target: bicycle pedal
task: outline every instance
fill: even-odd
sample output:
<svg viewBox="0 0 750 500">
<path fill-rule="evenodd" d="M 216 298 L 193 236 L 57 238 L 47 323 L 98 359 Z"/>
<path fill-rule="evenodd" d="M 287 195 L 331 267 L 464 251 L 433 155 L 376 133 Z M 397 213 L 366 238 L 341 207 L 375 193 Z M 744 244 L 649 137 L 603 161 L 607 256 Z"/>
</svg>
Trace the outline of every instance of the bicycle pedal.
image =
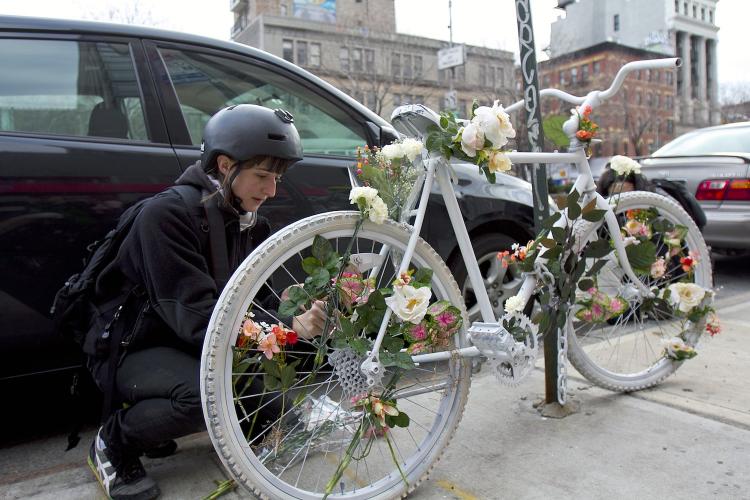
<svg viewBox="0 0 750 500">
<path fill-rule="evenodd" d="M 515 344 L 515 340 L 500 323 L 490 323 L 476 322 L 471 325 L 467 332 L 470 339 L 483 355 L 489 358 L 507 357 L 512 350 Z"/>
</svg>

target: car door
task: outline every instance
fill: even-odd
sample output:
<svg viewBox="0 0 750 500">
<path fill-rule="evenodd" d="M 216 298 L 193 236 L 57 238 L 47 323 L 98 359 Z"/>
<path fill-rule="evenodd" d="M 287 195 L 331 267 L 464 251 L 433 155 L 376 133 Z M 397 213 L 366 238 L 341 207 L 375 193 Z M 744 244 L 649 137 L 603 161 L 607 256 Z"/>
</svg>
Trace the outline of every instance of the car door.
<svg viewBox="0 0 750 500">
<path fill-rule="evenodd" d="M 246 103 L 285 109 L 293 114 L 303 145 L 304 159 L 290 169 L 277 189 L 277 196 L 263 205 L 260 214 L 268 216 L 274 231 L 306 216 L 325 211 L 347 208 L 350 182 L 348 169 L 354 162 L 356 148 L 369 143 L 365 120 L 347 105 L 292 71 L 264 60 L 226 51 L 190 45 L 154 41 L 146 45 L 168 116 L 168 126 L 181 166 L 185 168 L 200 158 L 200 145 L 203 126 L 215 112 L 229 105 Z"/>
<path fill-rule="evenodd" d="M 171 183 L 181 169 L 168 139 L 151 80 L 142 76 L 146 65 L 141 42 L 131 38 L 74 34 L 47 34 L 37 31 L 32 35 L 0 30 L 0 276 L 0 379 L 72 366 L 80 363 L 80 353 L 70 346 L 67 350 L 53 331 L 47 315 L 55 292 L 71 274 L 80 270 L 87 245 L 107 233 L 125 207 Z"/>
</svg>

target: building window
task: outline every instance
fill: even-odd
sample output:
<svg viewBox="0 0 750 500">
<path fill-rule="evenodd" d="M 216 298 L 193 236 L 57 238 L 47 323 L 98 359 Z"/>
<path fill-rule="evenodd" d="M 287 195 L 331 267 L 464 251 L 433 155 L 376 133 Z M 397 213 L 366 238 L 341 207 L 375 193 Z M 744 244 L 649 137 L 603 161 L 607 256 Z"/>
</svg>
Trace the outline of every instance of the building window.
<svg viewBox="0 0 750 500">
<path fill-rule="evenodd" d="M 320 67 L 321 61 L 320 62 L 321 47 L 320 43 L 310 43 L 309 64 L 312 67 Z"/>
<path fill-rule="evenodd" d="M 642 103 L 642 96 L 640 92 L 636 92 L 635 95 L 636 101 L 636 105 L 641 105 Z"/>
<path fill-rule="evenodd" d="M 501 68 L 497 67 L 499 68 L 495 68 L 495 87 L 504 87 L 505 83 L 504 68 Z"/>
<path fill-rule="evenodd" d="M 714 22 L 714 16 L 713 9 L 709 9 L 709 21 L 712 25 Z"/>
<path fill-rule="evenodd" d="M 594 74 L 599 74 L 601 70 L 601 65 L 600 61 L 594 61 L 593 63 L 593 67 L 592 69 Z"/>
<path fill-rule="evenodd" d="M 551 80 L 550 82 L 550 77 L 548 74 L 543 77 L 543 87 L 545 88 L 549 88 L 550 86 Z"/>
<path fill-rule="evenodd" d="M 668 119 L 666 123 L 666 130 L 667 134 L 672 135 L 674 131 L 674 123 L 672 119 Z"/>
<path fill-rule="evenodd" d="M 369 73 L 375 73 L 375 57 L 373 49 L 364 49 L 365 61 L 365 70 Z"/>
<path fill-rule="evenodd" d="M 399 53 L 393 52 L 391 60 L 391 68 L 392 76 L 396 77 L 401 75 L 401 57 Z"/>
<path fill-rule="evenodd" d="M 653 78 L 656 83 L 660 83 L 661 77 L 661 71 L 657 70 L 652 70 L 652 74 Z"/>
<path fill-rule="evenodd" d="M 565 85 L 565 72 L 563 71 L 559 71 L 559 84 L 561 85 Z"/>
<path fill-rule="evenodd" d="M 588 79 L 589 68 L 588 64 L 584 64 L 586 65 L 581 66 L 581 79 L 582 83 L 585 83 Z"/>
<path fill-rule="evenodd" d="M 351 50 L 352 67 L 352 71 L 356 72 L 360 72 L 363 70 L 362 49 L 360 48 L 355 48 Z"/>
<path fill-rule="evenodd" d="M 636 70 L 635 75 L 636 79 L 639 80 L 641 79 L 641 72 L 640 70 Z"/>
<path fill-rule="evenodd" d="M 296 63 L 301 66 L 306 66 L 308 63 L 308 59 L 307 55 L 308 49 L 308 45 L 306 41 L 297 41 L 296 46 L 297 44 L 297 59 Z"/>
<path fill-rule="evenodd" d="M 665 105 L 666 109 L 670 110 L 673 109 L 673 96 L 669 95 L 667 96 L 666 97 L 666 101 Z"/>
<path fill-rule="evenodd" d="M 483 87 L 487 86 L 487 67 L 484 65 L 480 65 L 479 68 L 479 85 Z"/>
<path fill-rule="evenodd" d="M 620 27 L 620 19 L 619 14 L 615 14 L 613 18 L 613 28 L 615 32 L 619 31 Z"/>
<path fill-rule="evenodd" d="M 345 72 L 350 70 L 350 66 L 349 49 L 346 47 L 340 47 L 340 57 L 339 55 L 340 62 L 340 69 Z"/>
<path fill-rule="evenodd" d="M 283 2 L 280 6 L 280 12 L 281 16 L 286 16 L 287 14 L 287 5 L 284 3 Z"/>
<path fill-rule="evenodd" d="M 571 68 L 570 72 L 571 74 L 571 85 L 577 85 L 578 81 L 578 69 L 576 68 Z"/>
<path fill-rule="evenodd" d="M 294 62 L 294 55 L 293 40 L 287 39 L 282 40 L 282 58 L 290 62 Z"/>
<path fill-rule="evenodd" d="M 706 20 L 706 11 L 705 7 L 701 7 L 701 20 L 704 21 Z"/>
<path fill-rule="evenodd" d="M 647 93 L 646 96 L 646 103 L 648 107 L 651 107 L 653 103 L 653 97 L 651 93 Z"/>
<path fill-rule="evenodd" d="M 697 7 L 698 6 L 694 5 L 692 7 L 692 17 L 697 19 Z"/>
<path fill-rule="evenodd" d="M 683 15 L 687 16 L 688 14 L 688 2 L 683 2 Z"/>
<path fill-rule="evenodd" d="M 675 0 L 674 5 L 674 7 L 675 13 L 679 13 L 679 0 Z"/>
<path fill-rule="evenodd" d="M 652 73 L 650 69 L 646 69 L 645 72 L 645 79 L 650 82 L 652 81 Z"/>
<path fill-rule="evenodd" d="M 402 54 L 402 70 L 404 78 L 412 78 L 412 69 L 413 71 L 412 62 L 412 56 L 409 54 Z"/>
<path fill-rule="evenodd" d="M 674 79 L 674 74 L 670 71 L 669 70 L 666 74 L 666 83 L 669 85 L 673 85 Z"/>
<path fill-rule="evenodd" d="M 660 96 L 659 94 L 655 94 L 654 97 L 654 108 L 657 109 L 660 107 Z"/>
<path fill-rule="evenodd" d="M 422 56 L 418 55 L 414 55 L 414 73 L 415 77 L 420 77 L 422 76 L 423 68 L 423 60 Z"/>
</svg>

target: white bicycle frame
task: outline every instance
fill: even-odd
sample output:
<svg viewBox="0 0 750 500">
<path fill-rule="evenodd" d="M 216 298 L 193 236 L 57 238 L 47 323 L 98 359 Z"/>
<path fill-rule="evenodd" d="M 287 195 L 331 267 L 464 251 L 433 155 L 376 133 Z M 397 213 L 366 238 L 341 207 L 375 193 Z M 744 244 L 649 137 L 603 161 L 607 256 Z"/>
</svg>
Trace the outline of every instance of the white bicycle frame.
<svg viewBox="0 0 750 500">
<path fill-rule="evenodd" d="M 481 313 L 482 321 L 489 326 L 500 327 L 501 318 L 496 318 L 488 296 L 468 232 L 461 213 L 451 178 L 451 165 L 441 156 L 435 158 L 425 157 L 426 172 L 419 196 L 418 209 L 409 211 L 410 216 L 415 217 L 412 233 L 402 259 L 399 274 L 406 272 L 417 242 L 426 211 L 428 199 L 435 179 L 438 183 L 468 274 Z M 584 205 L 595 198 L 597 208 L 605 211 L 605 222 L 614 238 L 615 249 L 620 265 L 632 283 L 636 284 L 637 292 L 643 296 L 650 296 L 651 292 L 635 275 L 626 257 L 625 247 L 617 219 L 609 202 L 596 192 L 596 188 L 583 145 L 574 137 L 578 127 L 578 116 L 573 114 L 563 126 L 563 130 L 571 140 L 570 153 L 537 153 L 513 152 L 507 154 L 513 164 L 556 163 L 569 163 L 577 165 L 579 175 L 572 189 L 581 193 L 579 204 Z M 604 91 L 593 91 L 584 97 L 578 97 L 556 89 L 541 90 L 540 95 L 557 97 L 573 104 L 595 108 L 618 91 L 628 73 L 642 69 L 675 68 L 682 64 L 677 57 L 644 61 L 637 61 L 626 64 L 618 72 L 610 88 Z M 360 367 L 371 386 L 380 374 L 379 349 L 392 313 L 388 308 L 372 350 Z M 475 346 L 466 346 L 452 350 L 411 356 L 415 363 L 431 362 L 456 357 L 473 357 L 481 355 Z M 538 276 L 528 272 L 518 294 L 527 303 L 536 289 Z M 434 121 L 436 114 L 423 106 L 406 106 L 406 111 L 412 108 L 421 116 L 427 115 Z M 522 107 L 525 101 L 519 101 L 505 109 L 510 113 Z M 565 227 L 571 223 L 567 216 L 559 219 L 554 226 Z M 387 253 L 389 248 L 383 247 L 381 254 Z M 415 135 L 421 135 L 419 130 L 414 129 Z"/>
</svg>

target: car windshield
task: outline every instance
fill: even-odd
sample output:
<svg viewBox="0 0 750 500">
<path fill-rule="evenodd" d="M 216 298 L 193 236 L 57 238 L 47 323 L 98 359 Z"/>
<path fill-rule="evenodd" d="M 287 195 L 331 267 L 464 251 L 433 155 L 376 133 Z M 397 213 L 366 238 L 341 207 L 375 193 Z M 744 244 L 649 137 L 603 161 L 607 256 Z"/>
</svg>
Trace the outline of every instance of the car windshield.
<svg viewBox="0 0 750 500">
<path fill-rule="evenodd" d="M 722 153 L 750 153 L 750 127 L 742 127 L 738 128 L 720 128 L 711 130 L 695 131 L 685 134 L 668 143 L 653 154 L 654 157 L 700 155 Z"/>
</svg>

